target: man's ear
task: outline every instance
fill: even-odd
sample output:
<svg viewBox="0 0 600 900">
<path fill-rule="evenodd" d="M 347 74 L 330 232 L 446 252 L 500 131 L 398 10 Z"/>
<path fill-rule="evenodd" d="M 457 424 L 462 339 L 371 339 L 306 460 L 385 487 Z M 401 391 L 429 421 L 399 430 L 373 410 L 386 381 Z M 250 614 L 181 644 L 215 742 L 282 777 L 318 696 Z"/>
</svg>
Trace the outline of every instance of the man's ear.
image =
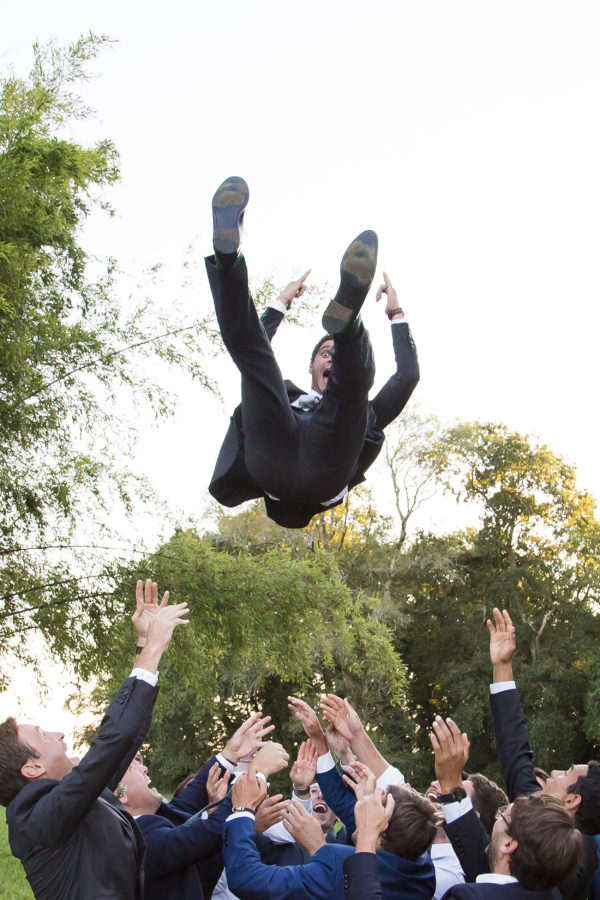
<svg viewBox="0 0 600 900">
<path fill-rule="evenodd" d="M 46 769 L 39 758 L 31 758 L 24 763 L 20 770 L 22 775 L 29 780 L 34 780 L 42 777 L 46 773 Z"/>
<path fill-rule="evenodd" d="M 574 815 L 580 805 L 581 801 L 581 796 L 576 793 L 567 793 L 565 796 L 565 805 L 567 810 L 570 814 Z"/>
<path fill-rule="evenodd" d="M 501 845 L 501 849 L 504 854 L 509 857 L 514 853 L 518 846 L 518 841 L 511 837 L 506 835 Z"/>
</svg>

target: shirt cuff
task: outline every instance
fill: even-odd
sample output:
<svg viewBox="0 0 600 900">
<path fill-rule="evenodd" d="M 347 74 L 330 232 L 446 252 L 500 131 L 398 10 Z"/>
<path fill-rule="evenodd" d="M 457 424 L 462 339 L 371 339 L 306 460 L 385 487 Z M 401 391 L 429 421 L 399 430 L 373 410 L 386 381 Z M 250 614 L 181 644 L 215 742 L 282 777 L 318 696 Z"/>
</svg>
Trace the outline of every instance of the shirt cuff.
<svg viewBox="0 0 600 900">
<path fill-rule="evenodd" d="M 231 814 L 227 817 L 226 822 L 232 821 L 236 819 L 245 817 L 251 819 L 253 822 L 255 819 L 255 815 L 248 811 L 244 810 L 245 811 L 236 812 Z"/>
<path fill-rule="evenodd" d="M 319 757 L 317 761 L 317 766 L 316 770 L 317 774 L 321 774 L 331 770 L 331 769 L 335 768 L 335 763 L 332 756 L 330 752 L 327 753 Z"/>
<path fill-rule="evenodd" d="M 130 677 L 134 677 L 140 680 L 142 680 L 154 687 L 157 685 L 158 677 L 159 672 L 153 673 L 149 672 L 149 671 L 139 667 L 134 667 L 131 672 Z"/>
<path fill-rule="evenodd" d="M 274 299 L 268 303 L 268 307 L 272 308 L 285 314 L 287 312 L 287 308 L 283 302 L 278 300 L 279 299 Z"/>
<path fill-rule="evenodd" d="M 444 814 L 445 820 L 448 824 L 454 821 L 473 809 L 472 803 L 469 797 L 465 797 L 463 800 L 441 805 L 442 810 Z"/>
<path fill-rule="evenodd" d="M 231 773 L 235 772 L 236 766 L 230 761 L 224 757 L 222 753 L 218 753 L 215 758 L 219 764 Z"/>
<path fill-rule="evenodd" d="M 293 790 L 292 799 L 300 804 L 310 813 L 312 813 L 312 802 L 310 794 L 306 797 L 300 796 Z"/>
<path fill-rule="evenodd" d="M 384 790 L 391 785 L 398 785 L 406 783 L 403 775 L 396 767 L 388 766 L 386 770 L 377 778 L 377 787 Z"/>
<path fill-rule="evenodd" d="M 408 324 L 407 318 L 403 317 L 405 318 L 392 319 L 391 322 L 392 325 Z"/>
<path fill-rule="evenodd" d="M 495 694 L 509 690 L 516 690 L 516 682 L 512 680 L 500 682 L 490 684 L 490 693 Z"/>
</svg>

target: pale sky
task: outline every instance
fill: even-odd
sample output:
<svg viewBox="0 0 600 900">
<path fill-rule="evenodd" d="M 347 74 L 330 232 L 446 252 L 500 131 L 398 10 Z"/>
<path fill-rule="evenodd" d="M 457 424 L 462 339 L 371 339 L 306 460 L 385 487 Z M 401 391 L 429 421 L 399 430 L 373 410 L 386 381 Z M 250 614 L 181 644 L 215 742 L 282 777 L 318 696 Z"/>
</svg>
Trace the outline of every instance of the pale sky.
<svg viewBox="0 0 600 900">
<path fill-rule="evenodd" d="M 110 221 L 99 214 L 86 233 L 91 248 L 98 254 L 113 254 L 130 273 L 161 260 L 175 285 L 187 246 L 193 244 L 193 285 L 183 296 L 191 317 L 211 303 L 200 257 L 211 250 L 211 196 L 227 175 L 243 175 L 251 187 L 244 252 L 253 278 L 275 275 L 281 284 L 310 266 L 312 283 L 335 286 L 341 254 L 356 233 L 371 227 L 380 235 L 379 274 L 385 268 L 397 288 L 419 350 L 422 379 L 414 395 L 421 408 L 444 419 L 496 421 L 538 437 L 577 466 L 580 484 L 600 498 L 600 472 L 597 463 L 597 337 L 599 330 L 600 160 L 600 4 L 575 0 L 460 0 L 275 2 L 165 3 L 105 0 L 102 4 L 36 1 L 14 6 L 0 42 L 0 66 L 26 73 L 34 39 L 66 42 L 91 28 L 118 41 L 93 64 L 98 76 L 83 93 L 98 115 L 85 135 L 112 138 L 121 152 L 122 181 L 109 195 L 119 214 Z M 239 391 L 238 376 L 228 359 L 214 366 L 225 398 L 224 406 L 181 382 L 178 414 L 138 455 L 139 468 L 149 473 L 160 492 L 189 515 L 201 515 L 216 454 Z M 321 332 L 318 316 L 304 333 L 290 329 L 277 336 L 276 349 L 286 376 L 308 387 L 307 352 Z M 375 345 L 379 386 L 393 369 L 389 327 L 371 294 L 363 315 Z M 379 487 L 382 511 L 391 511 L 384 487 Z"/>
</svg>

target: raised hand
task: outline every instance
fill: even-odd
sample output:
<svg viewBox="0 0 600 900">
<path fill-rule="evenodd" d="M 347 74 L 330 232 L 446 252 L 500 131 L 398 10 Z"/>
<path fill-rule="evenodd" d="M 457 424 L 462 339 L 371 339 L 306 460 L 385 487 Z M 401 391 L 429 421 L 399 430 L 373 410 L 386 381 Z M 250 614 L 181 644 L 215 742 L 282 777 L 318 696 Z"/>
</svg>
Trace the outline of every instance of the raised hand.
<svg viewBox="0 0 600 900">
<path fill-rule="evenodd" d="M 229 779 L 231 773 L 226 769 L 221 775 L 221 768 L 218 762 L 215 762 L 209 771 L 206 786 L 209 802 L 210 803 L 222 800 L 225 796 L 227 792 Z"/>
<path fill-rule="evenodd" d="M 398 302 L 397 292 L 391 283 L 388 275 L 384 271 L 383 275 L 384 279 L 384 283 L 378 288 L 375 301 L 379 302 L 385 293 L 387 300 L 385 311 L 389 318 L 395 318 L 397 313 L 398 318 L 404 318 L 404 314 Z"/>
<path fill-rule="evenodd" d="M 299 845 L 308 852 L 310 857 L 326 843 L 320 824 L 300 803 L 293 801 L 283 819 L 283 825 Z"/>
<path fill-rule="evenodd" d="M 325 731 L 325 735 L 329 746 L 338 757 L 342 765 L 346 766 L 351 765 L 356 758 L 350 747 L 348 740 L 340 734 L 334 726 L 330 724 Z"/>
<path fill-rule="evenodd" d="M 291 307 L 293 300 L 300 297 L 306 291 L 306 284 L 304 283 L 311 271 L 311 269 L 309 269 L 298 279 L 291 281 L 281 292 L 277 299 L 285 305 L 288 311 Z"/>
<path fill-rule="evenodd" d="M 282 821 L 291 801 L 283 800 L 283 794 L 278 794 L 273 796 L 267 796 L 256 811 L 255 826 L 255 833 L 262 833 L 273 825 Z"/>
<path fill-rule="evenodd" d="M 301 743 L 296 760 L 291 770 L 290 776 L 295 791 L 307 791 L 315 779 L 318 756 L 318 752 L 312 740 L 308 739 L 307 741 Z"/>
<path fill-rule="evenodd" d="M 356 795 L 357 800 L 359 800 L 375 791 L 377 786 L 375 776 L 367 766 L 356 760 L 342 776 L 343 780 L 349 785 Z"/>
<path fill-rule="evenodd" d="M 289 760 L 289 755 L 285 750 L 282 745 L 276 742 L 271 741 L 263 744 L 261 748 L 256 754 L 248 771 L 254 770 L 261 773 L 267 778 L 271 775 L 287 767 Z"/>
<path fill-rule="evenodd" d="M 379 837 L 386 829 L 394 810 L 394 797 L 390 794 L 385 795 L 384 790 L 377 789 L 358 800 L 354 808 L 354 815 L 357 827 L 356 846 L 356 852 L 368 852 L 375 853 Z"/>
<path fill-rule="evenodd" d="M 147 579 L 144 585 L 141 579 L 136 582 L 136 609 L 131 619 L 138 638 L 138 646 L 144 646 L 146 642 L 149 624 L 158 609 L 167 605 L 169 597 L 169 591 L 165 592 L 159 606 L 158 601 L 158 588 L 157 583 Z"/>
<path fill-rule="evenodd" d="M 488 618 L 487 625 L 490 635 L 490 658 L 493 666 L 511 665 L 513 656 L 516 650 L 516 639 L 515 630 L 509 613 L 505 610 L 501 611 L 497 608 L 493 608 L 494 624 Z"/>
<path fill-rule="evenodd" d="M 362 723 L 357 713 L 351 706 L 347 699 L 342 699 L 333 694 L 327 694 L 322 697 L 320 704 L 321 711 L 326 721 L 336 729 L 338 733 L 350 743 L 362 732 L 363 728 Z"/>
<path fill-rule="evenodd" d="M 256 810 L 259 805 L 265 797 L 267 793 L 267 786 L 263 779 L 257 778 L 256 767 L 250 766 L 248 772 L 241 775 L 237 778 L 233 785 L 231 794 L 232 806 L 246 808 Z"/>
<path fill-rule="evenodd" d="M 150 620 L 146 644 L 137 659 L 137 666 L 151 672 L 156 672 L 161 657 L 169 645 L 175 628 L 179 625 L 189 624 L 189 619 L 184 618 L 189 612 L 186 601 L 178 604 L 159 606 Z"/>
<path fill-rule="evenodd" d="M 249 759 L 263 744 L 263 737 L 274 730 L 275 726 L 267 724 L 272 720 L 270 716 L 262 717 L 260 713 L 256 712 L 245 721 L 231 736 L 222 752 L 224 757 L 231 762 L 236 763 L 241 759 Z"/>
<path fill-rule="evenodd" d="M 462 786 L 462 773 L 468 760 L 470 744 L 466 733 L 462 733 L 454 721 L 448 717 L 445 721 L 438 715 L 433 724 L 433 728 L 430 737 L 435 757 L 435 771 L 443 794 L 449 793 L 453 788 Z"/>
<path fill-rule="evenodd" d="M 311 738 L 317 750 L 319 756 L 326 754 L 328 747 L 320 722 L 314 710 L 304 701 L 298 698 L 288 696 L 288 708 L 293 711 L 295 716 L 300 722 L 307 736 Z"/>
</svg>

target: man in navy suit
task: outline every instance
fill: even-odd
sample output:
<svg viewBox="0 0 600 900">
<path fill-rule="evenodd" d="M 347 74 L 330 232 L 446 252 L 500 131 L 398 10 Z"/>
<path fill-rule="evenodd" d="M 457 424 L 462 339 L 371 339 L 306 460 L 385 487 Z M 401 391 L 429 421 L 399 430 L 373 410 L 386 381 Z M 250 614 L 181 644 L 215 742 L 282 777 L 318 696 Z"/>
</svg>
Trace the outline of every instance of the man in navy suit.
<svg viewBox="0 0 600 900">
<path fill-rule="evenodd" d="M 386 313 L 391 321 L 396 371 L 371 403 L 368 398 L 375 370 L 371 343 L 360 319 L 360 309 L 374 277 L 377 255 L 377 237 L 373 231 L 361 232 L 342 256 L 340 287 L 322 319 L 327 334 L 316 347 L 311 360 L 312 387 L 308 395 L 289 382 L 284 382 L 269 343 L 294 299 L 303 293 L 308 272 L 286 288 L 259 320 L 248 287 L 248 272 L 240 250 L 242 220 L 248 199 L 248 187 L 242 178 L 230 177 L 218 189 L 213 199 L 215 255 L 205 260 L 222 338 L 242 377 L 242 403 L 234 413 L 209 485 L 210 492 L 222 505 L 231 506 L 263 496 L 268 515 L 283 527 L 305 527 L 313 516 L 340 503 L 349 489 L 365 480 L 365 471 L 374 461 L 382 448 L 385 427 L 401 413 L 418 381 L 419 371 L 415 347 L 395 292 L 386 275 L 377 297 L 387 294 Z"/>
<path fill-rule="evenodd" d="M 175 626 L 185 623 L 186 603 L 157 608 L 148 629 L 147 641 L 130 676 L 122 685 L 103 718 L 99 731 L 82 761 L 67 756 L 64 735 L 10 719 L 0 725 L 0 803 L 5 804 L 11 851 L 22 863 L 34 894 L 38 898 L 94 900 L 99 897 L 110 897 L 116 900 L 139 900 L 143 893 L 143 838 L 133 819 L 111 793 L 119 777 L 136 753 L 149 728 L 155 698 L 158 664 L 171 639 Z M 138 582 L 135 596 L 141 597 L 142 583 Z"/>
</svg>

